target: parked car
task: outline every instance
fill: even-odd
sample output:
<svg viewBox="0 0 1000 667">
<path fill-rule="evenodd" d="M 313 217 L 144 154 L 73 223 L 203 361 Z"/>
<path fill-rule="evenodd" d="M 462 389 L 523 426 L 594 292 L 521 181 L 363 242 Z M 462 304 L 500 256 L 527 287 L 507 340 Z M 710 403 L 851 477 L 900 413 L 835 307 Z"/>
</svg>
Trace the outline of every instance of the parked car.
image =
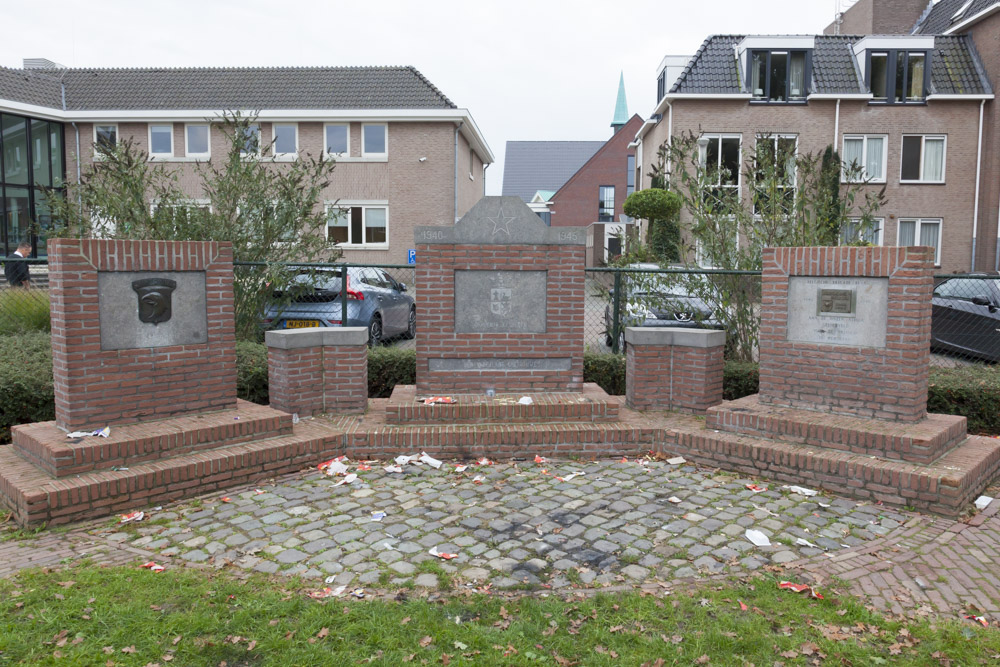
<svg viewBox="0 0 1000 667">
<path fill-rule="evenodd" d="M 335 269 L 301 273 L 295 277 L 293 287 L 286 292 L 276 293 L 276 304 L 268 307 L 264 316 L 264 327 L 272 329 L 285 329 L 313 327 L 365 326 L 368 330 L 369 347 L 374 347 L 387 339 L 398 336 L 408 339 L 414 338 L 416 333 L 416 312 L 414 298 L 406 293 L 408 287 L 377 267 L 348 267 L 346 289 L 347 319 L 342 318 L 342 301 L 340 297 L 342 282 L 340 271 Z"/>
<path fill-rule="evenodd" d="M 683 274 L 645 273 L 626 273 L 622 281 L 624 292 L 620 305 L 621 326 L 619 330 L 618 350 L 625 350 L 624 327 L 675 327 L 720 329 L 724 327 L 716 318 L 711 304 L 703 298 L 703 294 L 710 293 L 710 288 L 699 282 L 704 280 L 703 276 Z M 607 346 L 613 344 L 614 295 L 612 291 L 604 316 Z M 662 268 L 654 264 L 632 264 L 627 268 L 653 271 Z"/>
<path fill-rule="evenodd" d="M 971 276 L 946 279 L 935 287 L 932 299 L 932 321 L 931 348 L 995 362 L 1000 360 L 1000 278 L 993 276 Z"/>
</svg>

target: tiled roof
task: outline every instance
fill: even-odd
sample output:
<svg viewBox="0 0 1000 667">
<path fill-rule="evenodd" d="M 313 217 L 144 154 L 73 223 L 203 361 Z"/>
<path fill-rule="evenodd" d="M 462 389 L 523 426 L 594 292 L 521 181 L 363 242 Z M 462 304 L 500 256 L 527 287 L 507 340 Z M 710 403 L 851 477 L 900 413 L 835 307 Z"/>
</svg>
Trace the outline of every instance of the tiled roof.
<svg viewBox="0 0 1000 667">
<path fill-rule="evenodd" d="M 189 68 L 69 69 L 62 75 L 66 88 L 67 110 L 133 110 L 320 109 L 453 109 L 457 106 L 413 67 L 302 67 L 298 68 Z M 6 76 L 20 76 L 26 85 L 8 90 L 4 79 L 0 77 L 0 98 L 26 102 L 24 89 L 47 89 L 43 83 L 53 81 L 51 72 L 37 74 L 32 70 L 0 70 Z"/>
<path fill-rule="evenodd" d="M 47 75 L 26 74 L 24 71 L 0 67 L 0 98 L 32 105 L 61 109 L 61 87 L 58 79 Z"/>
<path fill-rule="evenodd" d="M 1000 4 L 1000 0 L 973 0 L 969 6 L 962 15 L 954 20 L 952 18 L 965 4 L 969 0 L 939 0 L 916 26 L 915 32 L 921 34 L 942 34 L 954 25 L 974 16 L 991 7 Z"/>
<path fill-rule="evenodd" d="M 602 141 L 508 141 L 506 145 L 502 192 L 502 196 L 517 196 L 529 203 L 538 190 L 556 191 L 606 143 Z"/>
<path fill-rule="evenodd" d="M 709 37 L 704 43 L 678 78 L 671 90 L 670 94 L 736 94 L 745 93 L 740 84 L 740 71 L 736 58 L 736 48 L 744 36 L 723 35 Z M 979 94 L 992 92 L 973 43 L 966 36 L 936 36 L 935 50 L 931 57 L 931 93 L 944 94 Z M 867 92 L 855 60 L 852 45 L 864 36 L 816 36 L 812 62 L 811 94 L 862 94 Z"/>
</svg>

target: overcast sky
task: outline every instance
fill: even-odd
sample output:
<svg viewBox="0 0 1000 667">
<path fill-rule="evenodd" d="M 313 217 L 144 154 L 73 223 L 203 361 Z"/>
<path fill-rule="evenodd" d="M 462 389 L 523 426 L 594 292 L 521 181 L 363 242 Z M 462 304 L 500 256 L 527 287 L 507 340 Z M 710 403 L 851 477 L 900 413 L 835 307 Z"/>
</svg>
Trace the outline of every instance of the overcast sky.
<svg viewBox="0 0 1000 667">
<path fill-rule="evenodd" d="M 43 3 L 0 0 L 4 26 L 0 49 L 0 65 L 19 68 L 23 57 L 45 57 L 71 67 L 199 66 L 413 65 L 460 107 L 469 109 L 497 159 L 487 172 L 487 194 L 500 194 L 505 145 L 508 140 L 603 140 L 609 136 L 620 72 L 624 72 L 629 113 L 647 117 L 654 107 L 656 68 L 664 55 L 692 55 L 708 34 L 818 34 L 832 21 L 838 0 L 630 0 L 626 2 L 545 0 L 364 0 L 239 0 L 47 0 Z"/>
</svg>

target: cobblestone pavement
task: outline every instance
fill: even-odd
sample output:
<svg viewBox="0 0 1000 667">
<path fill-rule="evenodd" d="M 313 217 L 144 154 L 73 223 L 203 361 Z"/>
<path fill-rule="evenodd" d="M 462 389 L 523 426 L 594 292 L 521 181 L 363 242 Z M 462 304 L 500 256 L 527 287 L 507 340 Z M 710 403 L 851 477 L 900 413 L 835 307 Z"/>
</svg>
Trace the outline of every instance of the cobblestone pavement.
<svg viewBox="0 0 1000 667">
<path fill-rule="evenodd" d="M 838 498 L 801 496 L 775 486 L 758 494 L 744 487 L 755 480 L 661 461 L 605 461 L 584 463 L 473 465 L 460 474 L 450 462 L 437 471 L 427 466 L 406 466 L 404 474 L 391 474 L 375 463 L 352 483 L 334 487 L 334 479 L 316 471 L 281 480 L 273 485 L 231 494 L 229 502 L 209 498 L 152 512 L 150 521 L 103 537 L 128 546 L 191 562 L 294 575 L 350 586 L 410 586 L 433 588 L 449 583 L 489 582 L 494 589 L 587 585 L 664 580 L 716 574 L 737 574 L 858 546 L 896 529 L 910 517 L 880 507 Z M 772 546 L 755 547 L 745 535 L 750 528 L 769 536 Z M 446 562 L 428 553 L 434 548 L 458 556 Z M 586 473 L 567 482 L 557 479 L 576 470 Z M 373 512 L 386 512 L 382 521 L 373 521 Z"/>
</svg>

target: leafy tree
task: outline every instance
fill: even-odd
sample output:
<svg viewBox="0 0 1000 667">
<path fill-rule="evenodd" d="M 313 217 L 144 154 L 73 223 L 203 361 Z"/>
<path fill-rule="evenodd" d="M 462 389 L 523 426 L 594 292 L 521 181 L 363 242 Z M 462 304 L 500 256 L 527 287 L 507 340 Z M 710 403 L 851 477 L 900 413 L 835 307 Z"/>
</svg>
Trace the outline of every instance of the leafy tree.
<svg viewBox="0 0 1000 667">
<path fill-rule="evenodd" d="M 623 212 L 632 218 L 648 220 L 647 244 L 653 255 L 660 262 L 666 263 L 679 261 L 681 257 L 679 219 L 682 201 L 675 193 L 655 188 L 651 188 L 631 193 L 623 204 Z"/>
<path fill-rule="evenodd" d="M 267 268 L 237 267 L 234 286 L 238 339 L 259 338 L 259 317 L 266 302 L 288 284 L 296 271 L 282 265 L 289 262 L 334 261 L 341 252 L 326 241 L 327 214 L 323 206 L 323 195 L 336 165 L 331 159 L 304 154 L 293 162 L 274 163 L 269 146 L 256 146 L 255 117 L 226 112 L 217 124 L 226 138 L 227 149 L 220 159 L 197 163 L 196 170 L 201 182 L 201 197 L 193 198 L 179 187 L 177 171 L 164 164 L 150 161 L 149 156 L 128 138 L 112 146 L 94 144 L 97 158 L 81 177 L 80 182 L 68 184 L 66 195 L 50 191 L 55 235 L 130 239 L 231 241 L 236 261 L 266 263 Z"/>
</svg>

